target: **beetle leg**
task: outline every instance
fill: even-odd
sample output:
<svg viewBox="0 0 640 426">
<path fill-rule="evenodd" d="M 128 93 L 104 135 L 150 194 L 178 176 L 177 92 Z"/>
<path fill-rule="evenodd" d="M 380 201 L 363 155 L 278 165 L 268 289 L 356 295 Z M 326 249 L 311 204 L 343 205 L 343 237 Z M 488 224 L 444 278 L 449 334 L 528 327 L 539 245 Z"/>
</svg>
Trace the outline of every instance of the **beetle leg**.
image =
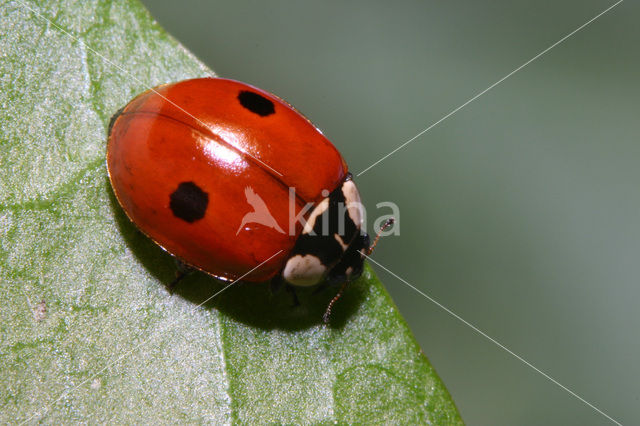
<svg viewBox="0 0 640 426">
<path fill-rule="evenodd" d="M 121 115 L 125 108 L 126 107 L 122 107 L 111 117 L 108 126 L 108 130 L 107 135 L 109 136 L 111 135 L 111 131 L 115 122 L 120 115 Z"/>
<path fill-rule="evenodd" d="M 284 280 L 281 274 L 279 273 L 271 279 L 270 284 L 270 290 L 272 295 L 279 293 L 282 289 L 284 284 L 285 284 Z"/>
<path fill-rule="evenodd" d="M 296 307 L 300 305 L 300 302 L 295 288 L 292 286 L 288 284 L 286 284 L 285 289 L 290 293 L 291 293 L 293 301 L 293 307 Z"/>
<path fill-rule="evenodd" d="M 174 258 L 176 265 L 176 271 L 175 278 L 168 286 L 169 291 L 172 295 L 178 283 L 184 278 L 195 270 L 195 269 L 188 265 L 183 262 L 177 258 Z"/>
</svg>

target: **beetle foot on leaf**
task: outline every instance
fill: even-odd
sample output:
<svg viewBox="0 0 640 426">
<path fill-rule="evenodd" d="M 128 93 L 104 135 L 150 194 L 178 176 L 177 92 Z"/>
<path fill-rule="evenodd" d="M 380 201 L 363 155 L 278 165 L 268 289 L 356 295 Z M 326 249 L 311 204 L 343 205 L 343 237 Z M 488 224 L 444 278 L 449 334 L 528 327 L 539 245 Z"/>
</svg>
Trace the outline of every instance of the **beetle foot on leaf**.
<svg viewBox="0 0 640 426">
<path fill-rule="evenodd" d="M 176 270 L 175 279 L 167 285 L 170 294 L 173 294 L 177 286 L 182 280 L 184 278 L 195 270 L 193 268 L 180 260 L 174 257 L 176 265 Z"/>
<path fill-rule="evenodd" d="M 292 286 L 288 284 L 286 284 L 285 288 L 292 296 L 293 303 L 292 307 L 297 307 L 301 305 L 300 301 L 297 294 L 295 287 Z"/>
<path fill-rule="evenodd" d="M 270 291 L 272 295 L 279 293 L 282 289 L 285 283 L 283 278 L 281 274 L 278 274 L 271 279 L 269 286 Z"/>
</svg>

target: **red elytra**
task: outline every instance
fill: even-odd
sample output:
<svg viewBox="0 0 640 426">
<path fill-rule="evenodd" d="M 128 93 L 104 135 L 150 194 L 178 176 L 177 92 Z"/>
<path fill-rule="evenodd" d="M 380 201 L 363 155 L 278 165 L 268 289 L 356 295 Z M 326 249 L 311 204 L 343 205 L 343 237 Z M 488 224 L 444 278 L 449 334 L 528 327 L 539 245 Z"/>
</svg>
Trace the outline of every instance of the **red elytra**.
<svg viewBox="0 0 640 426">
<path fill-rule="evenodd" d="M 302 230 L 301 222 L 295 222 L 295 233 L 289 233 L 289 188 L 296 188 L 295 217 L 307 202 L 317 203 L 327 196 L 322 190 L 334 191 L 344 182 L 348 172 L 346 164 L 338 151 L 310 121 L 281 99 L 258 88 L 232 80 L 216 78 L 199 78 L 161 86 L 140 95 L 133 100 L 111 121 L 107 151 L 107 164 L 109 176 L 116 197 L 128 216 L 140 230 L 169 252 L 187 264 L 223 279 L 238 279 L 281 250 L 279 254 L 242 279 L 248 281 L 265 281 L 281 271 Z M 172 209 L 170 196 L 182 185 L 188 189 L 206 194 L 206 206 L 200 217 L 179 218 Z M 248 225 L 237 234 L 243 216 L 251 210 L 244 195 L 248 186 L 267 202 L 270 213 L 284 232 L 258 224 Z"/>
</svg>

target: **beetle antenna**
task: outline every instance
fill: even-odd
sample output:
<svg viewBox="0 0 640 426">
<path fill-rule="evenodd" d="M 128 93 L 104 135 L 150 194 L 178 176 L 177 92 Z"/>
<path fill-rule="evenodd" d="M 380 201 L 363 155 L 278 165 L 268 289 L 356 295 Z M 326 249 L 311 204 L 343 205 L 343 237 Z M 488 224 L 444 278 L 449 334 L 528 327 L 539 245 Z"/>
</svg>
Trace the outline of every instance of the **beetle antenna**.
<svg viewBox="0 0 640 426">
<path fill-rule="evenodd" d="M 345 280 L 338 292 L 334 297 L 329 303 L 323 316 L 323 321 L 326 325 L 330 322 L 330 318 L 333 305 L 339 300 L 347 286 L 349 282 L 348 280 Z"/>
<path fill-rule="evenodd" d="M 369 255 L 372 253 L 381 237 L 381 233 L 386 229 L 392 225 L 394 224 L 395 220 L 392 216 L 391 218 L 387 219 L 383 225 L 382 225 L 377 233 L 376 237 L 373 242 L 371 246 L 367 249 L 365 255 Z"/>
<path fill-rule="evenodd" d="M 330 321 L 331 312 L 334 305 L 341 297 L 350 281 L 346 280 L 341 286 L 338 292 L 334 297 L 329 303 L 323 316 L 323 322 L 327 325 Z M 373 251 L 381 237 L 381 233 L 390 226 L 394 224 L 395 219 L 392 217 L 385 221 L 385 222 L 380 228 L 373 243 L 370 247 L 365 250 L 365 255 L 370 255 Z"/>
</svg>

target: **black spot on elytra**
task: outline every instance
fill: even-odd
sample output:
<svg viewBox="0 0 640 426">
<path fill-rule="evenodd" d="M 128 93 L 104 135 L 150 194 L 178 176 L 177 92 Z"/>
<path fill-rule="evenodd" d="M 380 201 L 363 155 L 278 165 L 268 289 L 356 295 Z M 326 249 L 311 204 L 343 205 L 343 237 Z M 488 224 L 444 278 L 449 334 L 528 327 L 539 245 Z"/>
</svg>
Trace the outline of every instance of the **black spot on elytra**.
<svg viewBox="0 0 640 426">
<path fill-rule="evenodd" d="M 208 194 L 205 192 L 193 182 L 182 182 L 174 192 L 170 196 L 170 208 L 175 216 L 187 222 L 191 223 L 203 218 L 208 205 L 209 199 Z"/>
<path fill-rule="evenodd" d="M 251 111 L 263 117 L 270 115 L 275 113 L 275 109 L 272 101 L 256 93 L 249 91 L 241 91 L 238 96 L 238 99 L 242 106 Z"/>
</svg>

